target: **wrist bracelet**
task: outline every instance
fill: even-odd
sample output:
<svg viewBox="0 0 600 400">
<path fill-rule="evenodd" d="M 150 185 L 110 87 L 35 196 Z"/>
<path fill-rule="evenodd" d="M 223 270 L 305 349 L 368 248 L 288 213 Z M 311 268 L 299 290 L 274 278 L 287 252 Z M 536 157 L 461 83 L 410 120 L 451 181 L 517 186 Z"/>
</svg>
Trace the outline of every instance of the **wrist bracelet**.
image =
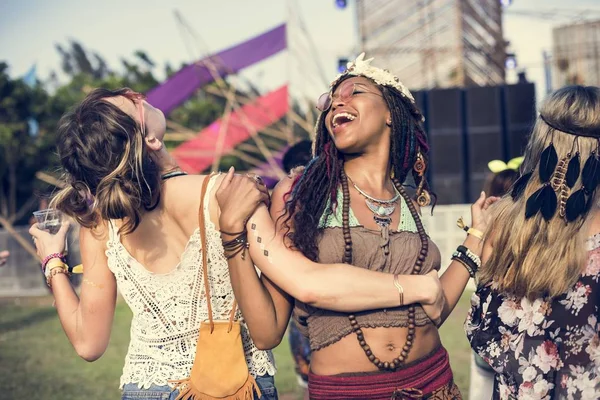
<svg viewBox="0 0 600 400">
<path fill-rule="evenodd" d="M 65 262 L 66 261 L 64 255 L 61 253 L 51 253 L 44 258 L 41 264 L 42 268 L 42 269 L 44 272 L 48 263 L 51 259 L 59 259 L 63 262 Z"/>
<path fill-rule="evenodd" d="M 466 268 L 468 272 L 471 277 L 474 277 L 477 271 L 477 267 L 474 262 L 463 254 L 458 252 L 455 252 L 452 257 L 452 260 L 460 263 Z"/>
<path fill-rule="evenodd" d="M 452 255 L 452 259 L 459 262 L 464 265 L 467 270 L 472 278 L 474 278 L 481 264 L 480 258 L 464 246 L 460 245 L 457 249 Z"/>
<path fill-rule="evenodd" d="M 454 256 L 453 255 L 452 260 L 458 262 L 465 267 L 465 268 L 469 274 L 470 277 L 473 278 L 475 277 L 475 272 L 467 262 L 462 259 L 458 256 Z"/>
<path fill-rule="evenodd" d="M 470 228 L 467 230 L 467 234 L 470 235 L 474 236 L 479 239 L 482 240 L 483 240 L 484 233 L 474 228 Z"/>
<path fill-rule="evenodd" d="M 469 235 L 475 236 L 476 237 L 482 241 L 484 236 L 483 232 L 477 229 L 470 227 L 464 223 L 463 219 L 461 216 L 457 221 L 457 226 L 463 230 Z"/>
<path fill-rule="evenodd" d="M 63 267 L 68 269 L 68 266 L 61 260 L 57 258 L 56 258 L 49 260 L 49 261 L 46 266 L 46 270 L 43 272 L 48 272 L 52 269 L 58 267 Z"/>
<path fill-rule="evenodd" d="M 462 253 L 474 262 L 477 268 L 481 267 L 481 261 L 480 257 L 475 254 L 469 249 L 465 246 L 464 245 L 460 245 L 459 247 L 458 245 L 457 251 Z"/>
<path fill-rule="evenodd" d="M 398 280 L 399 274 L 395 274 L 394 277 L 394 285 L 397 289 L 399 293 L 400 306 L 403 306 L 404 304 L 404 292 L 403 288 L 400 284 Z"/>
<path fill-rule="evenodd" d="M 249 244 L 247 238 L 247 231 L 246 230 L 236 233 L 230 233 L 222 231 L 220 232 L 225 235 L 236 236 L 231 240 L 227 241 L 222 239 L 222 243 L 225 254 L 226 259 L 228 260 L 234 257 L 241 252 L 242 254 L 241 258 L 245 261 L 245 251 L 249 248 Z"/>
<path fill-rule="evenodd" d="M 68 276 L 66 277 L 70 276 L 70 275 L 65 265 L 62 267 L 56 267 L 51 269 L 48 274 L 46 280 L 46 282 L 49 288 L 52 289 L 52 279 L 55 275 L 60 274 L 64 274 Z"/>
</svg>

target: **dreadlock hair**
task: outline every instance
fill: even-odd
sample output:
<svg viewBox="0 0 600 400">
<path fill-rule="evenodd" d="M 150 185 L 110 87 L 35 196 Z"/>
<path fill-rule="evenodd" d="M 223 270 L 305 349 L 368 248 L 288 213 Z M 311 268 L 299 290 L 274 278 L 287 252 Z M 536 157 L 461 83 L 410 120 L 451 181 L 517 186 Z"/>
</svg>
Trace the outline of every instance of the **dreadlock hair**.
<svg viewBox="0 0 600 400">
<path fill-rule="evenodd" d="M 295 178 L 290 195 L 286 199 L 285 210 L 282 216 L 287 235 L 295 247 L 308 258 L 316 262 L 318 255 L 317 241 L 318 237 L 318 224 L 329 201 L 333 208 L 337 206 L 337 192 L 342 182 L 344 162 L 343 154 L 335 146 L 327 129 L 325 121 L 328 111 L 321 113 L 316 124 L 316 135 L 313 149 L 314 157 L 301 174 Z M 429 149 L 427 138 L 422 126 L 422 114 L 415 105 L 395 88 L 377 85 L 390 111 L 392 120 L 390 158 L 394 181 L 402 184 L 411 171 L 417 187 L 424 177 L 412 169 L 419 151 L 427 164 Z M 426 179 L 422 188 L 429 190 Z M 338 85 L 350 76 L 339 81 Z M 290 230 L 293 224 L 294 232 Z"/>
<path fill-rule="evenodd" d="M 76 219 L 79 224 L 88 228 L 94 228 L 103 220 L 122 219 L 123 223 L 119 233 L 126 234 L 133 232 L 139 224 L 143 213 L 158 206 L 160 195 L 160 172 L 156 163 L 152 160 L 144 141 L 145 132 L 137 121 L 118 107 L 106 101 L 106 98 L 121 96 L 127 97 L 131 90 L 127 88 L 117 90 L 97 89 L 93 91 L 78 105 L 61 118 L 58 128 L 58 155 L 65 174 L 65 187 L 54 196 L 51 206 Z"/>
</svg>

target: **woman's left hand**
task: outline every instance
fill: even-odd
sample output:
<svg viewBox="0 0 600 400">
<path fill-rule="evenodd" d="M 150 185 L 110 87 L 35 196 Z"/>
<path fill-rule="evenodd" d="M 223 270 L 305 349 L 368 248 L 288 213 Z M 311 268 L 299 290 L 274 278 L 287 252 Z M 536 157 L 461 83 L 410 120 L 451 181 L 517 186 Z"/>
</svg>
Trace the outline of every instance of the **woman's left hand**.
<svg viewBox="0 0 600 400">
<path fill-rule="evenodd" d="M 471 207 L 471 217 L 472 223 L 471 227 L 478 230 L 482 232 L 486 231 L 490 221 L 491 217 L 491 212 L 490 207 L 501 198 L 493 196 L 487 197 L 486 196 L 485 192 L 482 191 L 478 199 Z"/>
<path fill-rule="evenodd" d="M 56 234 L 52 234 L 46 231 L 38 229 L 37 224 L 31 225 L 29 232 L 33 238 L 37 251 L 38 257 L 39 255 L 41 261 L 47 256 L 51 254 L 58 253 L 62 254 L 65 249 L 66 236 L 68 232 L 70 225 L 69 221 L 63 221 L 60 229 Z"/>
<path fill-rule="evenodd" d="M 260 178 L 254 175 L 249 174 L 245 175 L 236 175 L 232 166 L 229 171 L 222 181 L 216 193 L 217 200 L 220 210 L 219 222 L 221 231 L 232 232 L 242 231 L 245 227 L 246 222 L 254 212 L 259 205 L 263 202 L 267 207 L 271 204 L 268 190 Z"/>
</svg>

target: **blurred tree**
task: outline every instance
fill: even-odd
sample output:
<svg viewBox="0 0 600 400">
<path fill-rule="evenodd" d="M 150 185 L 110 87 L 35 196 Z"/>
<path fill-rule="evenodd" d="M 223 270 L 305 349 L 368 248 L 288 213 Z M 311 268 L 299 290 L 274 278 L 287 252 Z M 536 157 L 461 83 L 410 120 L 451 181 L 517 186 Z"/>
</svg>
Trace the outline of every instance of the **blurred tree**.
<svg viewBox="0 0 600 400">
<path fill-rule="evenodd" d="M 49 117 L 52 111 L 48 108 L 49 100 L 49 95 L 39 83 L 31 87 L 20 79 L 11 79 L 8 74 L 8 65 L 4 62 L 0 62 L 0 216 L 12 223 L 25 219 L 35 204 L 32 194 L 37 184 L 35 177 L 36 172 L 56 162 L 53 149 L 54 145 L 54 126 Z M 28 120 L 34 118 L 39 124 L 39 134 L 34 136 L 29 133 Z"/>
<path fill-rule="evenodd" d="M 61 116 L 71 107 L 82 100 L 86 94 L 97 87 L 110 88 L 129 87 L 136 91 L 145 93 L 160 83 L 155 75 L 161 71 L 169 78 L 179 70 L 168 63 L 160 68 L 146 51 L 138 50 L 130 57 L 121 59 L 120 68 L 114 70 L 100 54 L 87 49 L 79 42 L 71 40 L 67 45 L 55 45 L 61 59 L 60 68 L 67 79 L 66 84 L 62 75 L 53 71 L 46 81 L 29 86 L 20 79 L 11 79 L 8 74 L 8 65 L 0 61 L 0 216 L 11 223 L 18 222 L 26 223 L 30 212 L 38 206 L 35 200 L 51 191 L 53 187 L 36 179 L 36 172 L 42 171 L 52 176 L 57 176 L 58 162 L 54 150 L 56 139 L 56 127 Z M 232 89 L 226 81 L 224 87 L 213 83 L 202 89 L 167 116 L 179 126 L 187 128 L 188 132 L 197 132 L 222 116 L 227 102 L 222 93 Z M 233 165 L 240 170 L 254 167 L 234 155 L 226 155 L 220 160 L 223 168 Z M 237 89 L 232 92 L 244 99 L 260 95 L 259 89 L 250 84 L 244 91 Z M 270 149 L 275 152 L 286 144 L 268 135 L 261 135 Z M 39 124 L 39 135 L 29 136 L 28 121 L 33 119 Z M 307 134 L 295 123 L 292 128 L 298 138 Z M 170 148 L 178 145 L 180 141 L 166 143 Z M 255 159 L 264 161 L 264 156 L 254 154 Z M 302 111 L 294 104 L 295 111 L 302 116 Z M 285 127 L 285 121 L 280 121 L 279 127 Z M 247 144 L 254 144 L 251 138 Z"/>
</svg>

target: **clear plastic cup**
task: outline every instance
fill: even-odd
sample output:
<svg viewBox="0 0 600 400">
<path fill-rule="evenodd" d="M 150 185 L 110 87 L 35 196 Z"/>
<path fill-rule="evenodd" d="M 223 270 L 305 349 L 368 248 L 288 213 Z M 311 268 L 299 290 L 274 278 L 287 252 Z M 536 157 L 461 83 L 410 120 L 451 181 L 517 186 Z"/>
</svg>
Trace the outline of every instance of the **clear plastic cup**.
<svg viewBox="0 0 600 400">
<path fill-rule="evenodd" d="M 52 234 L 56 234 L 60 229 L 62 222 L 63 215 L 59 210 L 53 209 L 45 209 L 43 210 L 34 211 L 33 214 L 36 219 L 38 229 L 47 231 Z M 68 252 L 68 241 L 66 237 L 65 241 L 65 245 L 64 254 L 66 255 Z"/>
</svg>

